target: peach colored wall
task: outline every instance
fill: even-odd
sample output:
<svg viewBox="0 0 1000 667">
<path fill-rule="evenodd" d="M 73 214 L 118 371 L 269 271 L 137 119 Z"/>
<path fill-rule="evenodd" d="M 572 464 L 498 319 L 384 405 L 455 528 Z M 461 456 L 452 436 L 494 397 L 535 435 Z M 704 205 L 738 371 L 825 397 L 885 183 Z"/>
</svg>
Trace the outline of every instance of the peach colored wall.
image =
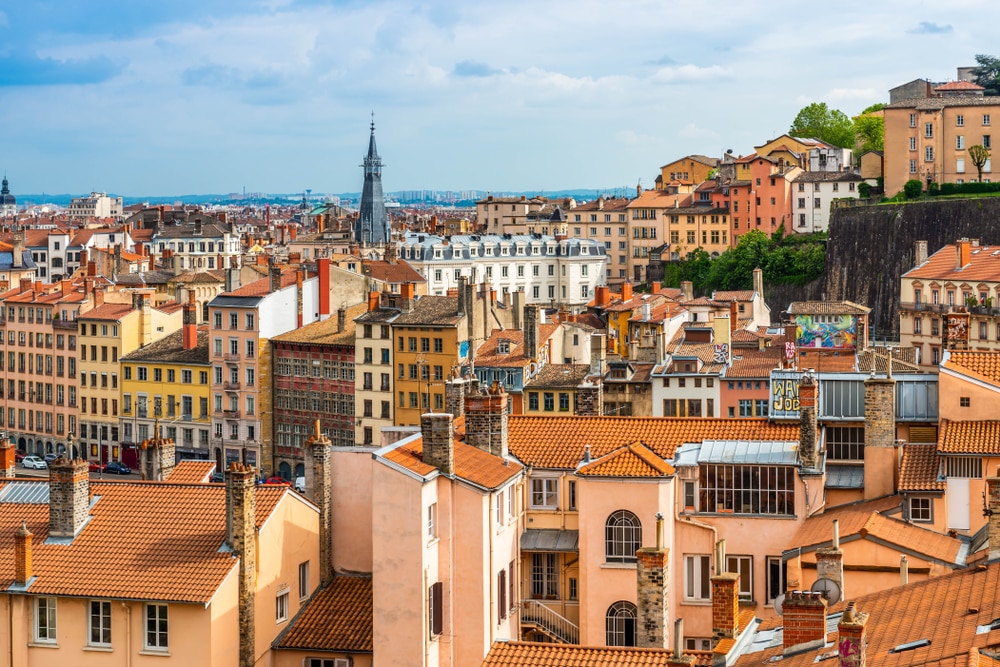
<svg viewBox="0 0 1000 667">
<path fill-rule="evenodd" d="M 939 374 L 939 416 L 941 420 L 963 421 L 996 419 L 996 402 L 1000 396 L 1000 391 L 986 387 L 953 375 L 943 369 Z M 961 397 L 968 397 L 970 405 L 966 407 L 959 406 Z"/>
<path fill-rule="evenodd" d="M 272 652 L 272 660 L 269 667 L 302 667 L 307 664 L 306 658 L 319 658 L 329 660 L 340 658 L 349 658 L 353 667 L 373 667 L 373 655 L 357 653 L 339 653 L 312 651 L 282 650 Z M 262 664 L 257 667 L 264 667 Z"/>
<path fill-rule="evenodd" d="M 888 546 L 864 539 L 841 540 L 841 548 L 844 553 L 845 568 L 843 598 L 848 599 L 898 586 L 900 582 L 899 570 L 901 551 Z M 938 576 L 951 570 L 931 561 L 907 554 L 910 582 L 922 581 L 932 576 Z M 808 552 L 801 555 L 802 586 L 809 589 L 817 579 L 815 552 Z M 863 566 L 892 569 L 892 571 L 875 571 L 851 570 L 851 566 Z M 921 570 L 930 570 L 923 574 Z"/>
<path fill-rule="evenodd" d="M 642 546 L 654 546 L 656 538 L 655 515 L 659 512 L 666 516 L 664 542 L 668 547 L 674 542 L 673 525 L 673 479 L 650 480 L 594 478 L 580 477 L 578 483 L 578 506 L 581 518 L 579 532 L 580 579 L 580 644 L 606 646 L 606 632 L 605 619 L 608 608 L 617 601 L 624 600 L 635 603 L 637 596 L 637 574 L 635 563 L 605 563 L 605 527 L 608 517 L 617 510 L 627 510 L 635 514 L 642 524 Z"/>
<path fill-rule="evenodd" d="M 234 566 L 233 570 L 229 573 L 216 593 L 215 598 L 209 608 L 211 615 L 211 635 L 209 644 L 212 658 L 212 665 L 234 665 L 239 663 L 239 644 L 236 639 L 239 635 L 239 624 L 238 601 L 239 586 L 238 567 Z"/>
<path fill-rule="evenodd" d="M 423 483 L 378 461 L 373 467 L 371 520 L 373 544 L 372 554 L 374 623 L 374 645 L 380 647 L 379 663 L 386 665 L 422 664 L 431 665 L 441 664 L 438 658 L 439 645 L 448 639 L 446 634 L 427 642 L 427 589 L 439 578 L 437 552 L 451 538 L 447 531 L 450 509 L 447 496 L 436 498 L 436 485 Z M 425 531 L 426 507 L 437 500 L 438 538 L 428 542 Z M 446 587 L 443 601 L 446 633 L 451 626 L 449 620 L 451 601 Z"/>
<path fill-rule="evenodd" d="M 258 660 L 270 651 L 270 645 L 277 635 L 287 627 L 302 605 L 298 592 L 298 568 L 301 563 L 309 561 L 309 591 L 315 591 L 319 584 L 319 516 L 317 511 L 295 492 L 287 491 L 259 532 L 257 544 L 257 596 L 255 614 L 255 641 Z M 276 619 L 276 599 L 279 592 L 288 590 L 288 618 L 280 623 Z"/>
<path fill-rule="evenodd" d="M 331 459 L 332 503 L 332 553 L 334 569 L 361 572 L 371 572 L 373 567 L 372 552 L 373 536 L 372 531 L 373 457 L 370 449 L 356 448 L 334 448 Z"/>
</svg>

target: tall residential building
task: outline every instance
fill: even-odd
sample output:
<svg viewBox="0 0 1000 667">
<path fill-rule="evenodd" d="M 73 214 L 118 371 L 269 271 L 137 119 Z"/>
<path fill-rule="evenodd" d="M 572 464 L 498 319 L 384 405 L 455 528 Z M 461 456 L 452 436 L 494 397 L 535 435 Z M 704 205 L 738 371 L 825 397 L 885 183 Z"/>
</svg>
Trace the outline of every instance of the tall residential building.
<svg viewBox="0 0 1000 667">
<path fill-rule="evenodd" d="M 368 152 L 363 161 L 364 181 L 354 236 L 357 242 L 368 245 L 377 244 L 385 244 L 390 240 L 391 234 L 390 226 L 384 200 L 381 180 L 382 162 L 377 152 L 374 132 L 376 127 L 372 121 Z"/>
<path fill-rule="evenodd" d="M 384 299 L 380 293 L 372 292 L 368 294 L 367 311 L 355 318 L 356 334 L 354 366 L 350 369 L 354 382 L 355 405 L 363 406 L 356 414 L 355 445 L 368 446 L 381 444 L 380 430 L 394 425 L 393 360 L 393 338 L 390 324 L 400 313 L 398 296 L 387 292 Z M 413 288 L 412 284 L 405 289 Z"/>
<path fill-rule="evenodd" d="M 619 284 L 628 278 L 628 236 L 626 208 L 631 200 L 624 197 L 615 197 L 605 198 L 601 196 L 595 200 L 581 204 L 566 214 L 568 235 L 577 238 L 586 238 L 603 243 L 607 260 L 606 275 L 608 284 Z"/>
<path fill-rule="evenodd" d="M 224 212 L 217 218 L 198 211 L 185 218 L 175 217 L 169 221 L 157 220 L 151 244 L 152 248 L 163 257 L 167 265 L 177 274 L 190 270 L 211 270 L 238 267 L 242 249 L 241 238 L 233 223 L 227 221 Z"/>
<path fill-rule="evenodd" d="M 86 220 L 92 218 L 114 218 L 119 219 L 123 218 L 123 202 L 121 197 L 109 197 L 105 192 L 91 192 L 89 196 L 74 198 L 70 202 L 67 212 L 68 217 L 72 220 Z"/>
<path fill-rule="evenodd" d="M 860 175 L 847 171 L 815 171 L 801 172 L 795 177 L 792 201 L 794 207 L 790 232 L 803 233 L 824 232 L 828 230 L 832 204 L 834 199 L 859 199 L 858 184 L 864 180 Z"/>
</svg>

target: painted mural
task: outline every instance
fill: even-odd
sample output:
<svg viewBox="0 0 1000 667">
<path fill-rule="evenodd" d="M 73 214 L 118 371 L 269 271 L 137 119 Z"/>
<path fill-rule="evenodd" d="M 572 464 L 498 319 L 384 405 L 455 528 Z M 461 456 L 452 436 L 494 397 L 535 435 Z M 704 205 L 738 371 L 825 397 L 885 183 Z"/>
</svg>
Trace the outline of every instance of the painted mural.
<svg viewBox="0 0 1000 667">
<path fill-rule="evenodd" d="M 799 383 L 801 375 L 798 371 L 783 371 L 773 370 L 771 374 L 770 381 L 771 397 L 769 415 L 773 418 L 799 418 Z"/>
<path fill-rule="evenodd" d="M 851 349 L 856 348 L 857 332 L 857 319 L 850 315 L 796 315 L 794 319 L 796 326 L 796 345 L 800 348 Z"/>
</svg>

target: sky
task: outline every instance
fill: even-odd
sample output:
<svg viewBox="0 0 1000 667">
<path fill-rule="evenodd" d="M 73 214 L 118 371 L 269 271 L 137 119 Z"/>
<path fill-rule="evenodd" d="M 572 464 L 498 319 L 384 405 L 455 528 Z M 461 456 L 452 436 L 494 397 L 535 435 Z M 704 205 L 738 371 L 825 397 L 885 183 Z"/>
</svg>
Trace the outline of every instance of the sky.
<svg viewBox="0 0 1000 667">
<path fill-rule="evenodd" d="M 630 0 L 430 0 L 423 2 L 395 0 L 86 0 L 0 1 L 0 168 L 7 172 L 13 193 L 85 193 L 95 190 L 135 197 L 230 192 L 359 192 L 373 111 L 386 191 L 423 189 L 517 191 L 651 187 L 661 165 L 688 154 L 744 153 L 787 130 L 800 107 L 822 101 L 853 115 L 873 102 L 888 102 L 888 88 L 921 77 L 943 82 L 993 47 L 1000 7 L 994 0 L 805 2 L 801 0 L 634 1 Z"/>
</svg>

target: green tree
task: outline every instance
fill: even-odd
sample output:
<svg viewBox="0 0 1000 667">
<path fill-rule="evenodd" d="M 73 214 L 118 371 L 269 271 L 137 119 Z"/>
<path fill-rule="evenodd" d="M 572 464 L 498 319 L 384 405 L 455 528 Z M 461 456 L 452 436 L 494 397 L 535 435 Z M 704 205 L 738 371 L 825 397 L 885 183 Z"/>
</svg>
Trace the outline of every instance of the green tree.
<svg viewBox="0 0 1000 667">
<path fill-rule="evenodd" d="M 978 65 L 972 71 L 974 77 L 977 84 L 984 87 L 986 95 L 1000 95 L 1000 58 L 985 54 L 978 54 L 974 57 Z"/>
<path fill-rule="evenodd" d="M 809 138 L 816 138 L 835 146 L 846 148 L 854 146 L 854 128 L 851 120 L 843 111 L 828 108 L 827 103 L 812 103 L 800 110 L 792 124 L 789 130 L 789 134 L 796 137 Z"/>
<path fill-rule="evenodd" d="M 887 106 L 883 103 L 875 103 L 870 105 L 861 111 L 861 115 L 868 114 L 883 110 Z"/>
<path fill-rule="evenodd" d="M 916 179 L 912 179 L 904 183 L 904 194 L 907 199 L 915 199 L 919 197 L 923 187 L 921 181 Z"/>
<path fill-rule="evenodd" d="M 884 147 L 884 120 L 882 116 L 875 115 L 867 113 L 863 113 L 854 119 L 854 130 L 855 144 L 862 153 L 870 151 L 882 151 Z"/>
<path fill-rule="evenodd" d="M 971 145 L 967 150 L 971 161 L 977 169 L 978 175 L 978 181 L 982 183 L 982 172 L 985 165 L 990 156 L 990 152 L 988 148 L 978 144 L 976 145 Z"/>
</svg>

